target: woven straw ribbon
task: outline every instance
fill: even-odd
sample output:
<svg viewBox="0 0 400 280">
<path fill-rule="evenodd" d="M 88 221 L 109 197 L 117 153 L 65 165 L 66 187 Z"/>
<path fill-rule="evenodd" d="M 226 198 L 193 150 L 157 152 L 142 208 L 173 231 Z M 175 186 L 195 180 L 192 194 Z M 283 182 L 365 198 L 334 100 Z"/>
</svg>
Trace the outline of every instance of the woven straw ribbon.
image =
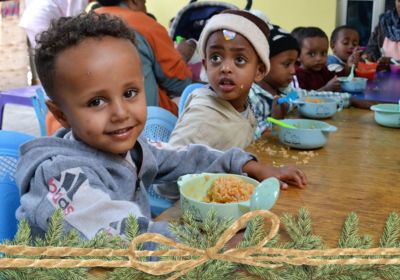
<svg viewBox="0 0 400 280">
<path fill-rule="evenodd" d="M 16 256 L 47 256 L 52 258 L 33 259 L 0 257 L 0 268 L 42 267 L 47 268 L 109 267 L 130 267 L 154 275 L 165 275 L 175 272 L 169 279 L 176 279 L 198 266 L 210 260 L 218 260 L 262 267 L 278 267 L 283 264 L 316 266 L 323 265 L 365 265 L 369 264 L 390 265 L 400 265 L 400 248 L 346 249 L 307 250 L 285 249 L 263 248 L 265 244 L 275 236 L 279 229 L 279 218 L 271 212 L 263 210 L 257 210 L 246 214 L 232 224 L 221 236 L 214 247 L 203 250 L 183 245 L 161 235 L 152 233 L 145 233 L 134 238 L 129 249 L 103 249 L 60 247 L 39 247 L 0 245 L 0 252 Z M 238 231 L 246 226 L 248 221 L 258 216 L 270 219 L 272 225 L 269 234 L 258 244 L 252 247 L 231 249 L 221 252 L 225 245 Z M 135 250 L 138 244 L 149 241 L 174 247 L 173 249 L 153 251 L 145 251 Z M 149 256 L 170 257 L 185 257 L 179 260 L 146 261 L 142 259 Z M 128 260 L 114 260 L 96 259 L 92 257 L 128 257 Z M 91 257 L 91 259 L 61 259 L 61 257 Z M 351 258 L 342 258 L 344 255 Z"/>
</svg>

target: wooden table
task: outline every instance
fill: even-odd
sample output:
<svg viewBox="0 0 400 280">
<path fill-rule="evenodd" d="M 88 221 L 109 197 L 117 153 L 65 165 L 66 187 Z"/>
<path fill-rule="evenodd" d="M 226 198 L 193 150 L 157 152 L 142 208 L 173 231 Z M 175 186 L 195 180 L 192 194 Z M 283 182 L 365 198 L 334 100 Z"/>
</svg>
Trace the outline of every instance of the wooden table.
<svg viewBox="0 0 400 280">
<path fill-rule="evenodd" d="M 279 199 L 271 211 L 280 216 L 285 213 L 297 214 L 300 207 L 308 208 L 312 217 L 314 233 L 321 236 L 327 246 L 332 248 L 336 247 L 343 223 L 349 213 L 353 211 L 358 214 L 360 229 L 359 234 L 371 234 L 374 240 L 378 242 L 388 214 L 393 211 L 400 213 L 400 129 L 382 127 L 375 123 L 373 111 L 351 108 L 336 114 L 331 118 L 325 121 L 338 127 L 338 131 L 330 134 L 329 140 L 323 148 L 313 151 L 314 157 L 302 154 L 299 150 L 288 150 L 286 159 L 279 150 L 284 147 L 273 137 L 261 140 L 249 147 L 248 151 L 255 153 L 261 162 L 270 163 L 277 165 L 296 164 L 307 173 L 309 181 L 307 189 L 300 189 L 293 187 L 285 191 L 281 191 Z M 165 211 L 158 219 L 174 219 L 180 215 L 179 202 L 175 206 Z"/>
</svg>

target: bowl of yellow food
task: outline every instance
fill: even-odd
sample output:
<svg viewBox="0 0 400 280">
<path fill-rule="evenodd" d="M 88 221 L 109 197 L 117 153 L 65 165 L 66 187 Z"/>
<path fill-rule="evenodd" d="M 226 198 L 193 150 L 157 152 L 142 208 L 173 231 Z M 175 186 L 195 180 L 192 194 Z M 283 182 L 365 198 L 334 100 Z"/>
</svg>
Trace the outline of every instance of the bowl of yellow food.
<svg viewBox="0 0 400 280">
<path fill-rule="evenodd" d="M 272 177 L 265 180 L 260 183 L 256 180 L 242 175 L 217 173 L 202 173 L 200 174 L 190 174 L 182 176 L 178 180 L 178 184 L 181 196 L 181 205 L 182 209 L 192 211 L 197 218 L 201 220 L 205 218 L 210 211 L 214 209 L 218 217 L 228 219 L 237 219 L 247 212 L 261 209 L 266 210 L 270 209 L 275 203 L 279 195 L 280 185 L 278 179 Z"/>
<path fill-rule="evenodd" d="M 336 100 L 332 98 L 328 97 L 306 96 L 307 97 L 302 97 L 292 102 L 297 105 L 298 110 L 301 115 L 308 118 L 319 119 L 328 118 L 334 115 L 337 111 L 341 111 L 343 109 L 342 104 L 338 104 Z"/>
</svg>

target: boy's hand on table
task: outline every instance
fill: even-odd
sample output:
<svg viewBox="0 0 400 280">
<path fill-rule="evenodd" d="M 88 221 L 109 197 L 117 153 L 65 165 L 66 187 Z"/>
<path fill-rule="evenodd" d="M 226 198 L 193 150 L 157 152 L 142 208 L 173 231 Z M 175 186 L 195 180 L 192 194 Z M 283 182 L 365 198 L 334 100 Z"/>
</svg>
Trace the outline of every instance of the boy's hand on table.
<svg viewBox="0 0 400 280">
<path fill-rule="evenodd" d="M 278 104 L 278 99 L 279 101 L 280 96 L 274 96 L 274 98 L 272 102 L 271 115 L 274 118 L 278 119 L 282 119 L 285 117 L 286 113 L 288 110 L 289 105 L 288 103 Z"/>
<path fill-rule="evenodd" d="M 340 82 L 337 78 L 337 76 L 335 76 L 330 80 L 329 80 L 325 86 L 317 90 L 322 91 L 341 91 L 341 86 Z"/>
<path fill-rule="evenodd" d="M 281 189 L 287 189 L 291 185 L 296 186 L 301 188 L 305 188 L 307 184 L 307 178 L 303 171 L 294 166 L 274 167 L 270 165 L 262 164 L 253 160 L 246 163 L 243 167 L 243 172 L 247 173 L 251 177 L 255 178 L 256 180 L 261 181 L 270 177 L 275 177 L 280 180 L 280 185 Z"/>
</svg>

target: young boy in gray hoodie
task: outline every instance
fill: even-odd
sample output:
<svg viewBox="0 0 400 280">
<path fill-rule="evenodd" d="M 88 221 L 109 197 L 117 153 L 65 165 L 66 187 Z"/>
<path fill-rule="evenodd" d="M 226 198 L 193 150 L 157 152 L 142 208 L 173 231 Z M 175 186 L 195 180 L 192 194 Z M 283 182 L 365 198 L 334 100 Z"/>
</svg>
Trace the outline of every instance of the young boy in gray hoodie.
<svg viewBox="0 0 400 280">
<path fill-rule="evenodd" d="M 146 188 L 149 184 L 176 181 L 179 176 L 191 173 L 218 172 L 246 174 L 260 181 L 268 177 L 274 176 L 281 180 L 283 186 L 289 183 L 302 187 L 306 185 L 306 177 L 301 171 L 293 167 L 277 168 L 258 163 L 254 156 L 239 149 L 233 149 L 223 152 L 213 150 L 203 145 L 190 145 L 184 148 L 171 148 L 160 143 L 150 144 L 140 135 L 146 123 L 146 106 L 143 76 L 138 52 L 135 45 L 134 34 L 121 20 L 106 15 L 84 14 L 74 18 L 63 18 L 53 23 L 49 30 L 40 35 L 35 60 L 39 76 L 48 97 L 47 106 L 63 126 L 53 137 L 38 138 L 23 145 L 15 179 L 21 190 L 21 205 L 17 211 L 17 219 L 26 218 L 31 226 L 34 234 L 42 235 L 46 232 L 51 215 L 57 207 L 63 208 L 66 232 L 74 228 L 85 238 L 91 239 L 99 230 L 123 236 L 128 215 L 132 214 L 137 218 L 141 232 L 156 232 L 169 235 L 167 222 L 152 222 Z"/>
</svg>

